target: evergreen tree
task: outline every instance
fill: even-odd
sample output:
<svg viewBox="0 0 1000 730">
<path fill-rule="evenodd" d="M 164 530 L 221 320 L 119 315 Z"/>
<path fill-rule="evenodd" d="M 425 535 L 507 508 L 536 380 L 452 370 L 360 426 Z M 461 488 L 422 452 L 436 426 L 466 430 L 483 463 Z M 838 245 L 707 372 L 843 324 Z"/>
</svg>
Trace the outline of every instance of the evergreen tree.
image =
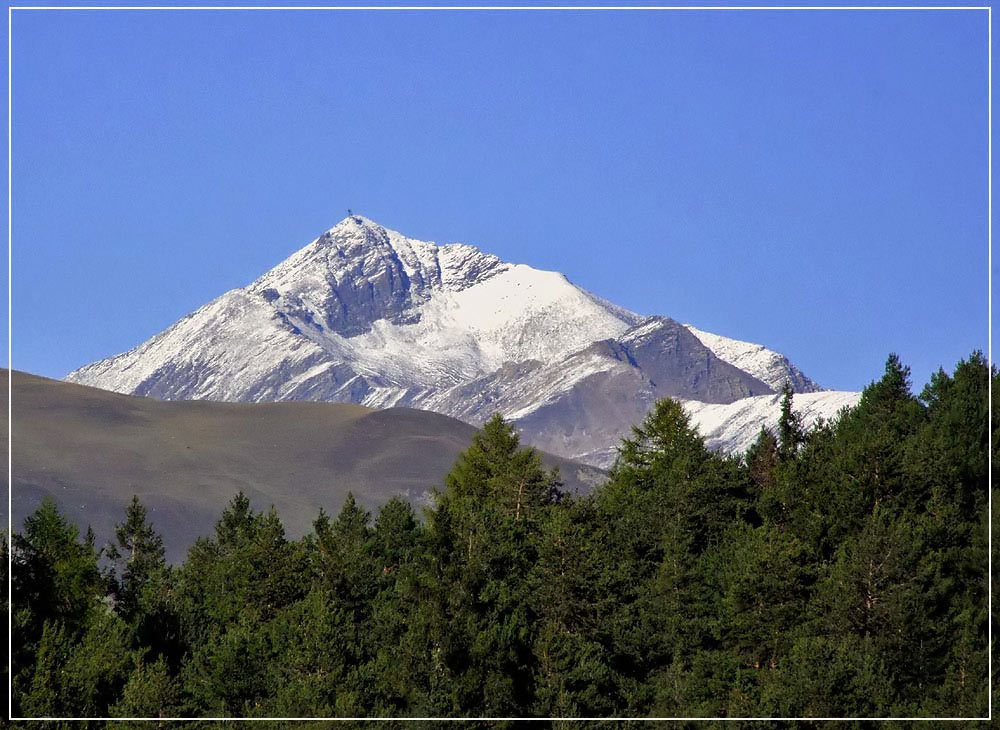
<svg viewBox="0 0 1000 730">
<path fill-rule="evenodd" d="M 123 690 L 136 659 L 131 649 L 129 627 L 114 613 L 103 606 L 91 615 L 85 630 L 73 646 L 60 672 L 59 683 L 63 698 L 62 705 L 69 715 L 81 717 L 99 717 L 108 715 L 110 706 L 115 703 Z"/>
<path fill-rule="evenodd" d="M 693 661 L 703 648 L 712 644 L 712 606 L 709 585 L 700 569 L 705 552 L 720 540 L 733 520 L 742 518 L 749 508 L 749 499 L 738 461 L 708 452 L 680 403 L 666 398 L 656 404 L 642 425 L 633 429 L 633 437 L 625 439 L 607 485 L 595 496 L 602 526 L 599 540 L 616 560 L 607 566 L 607 586 L 617 602 L 607 619 L 606 652 L 619 680 L 624 712 L 643 714 L 655 707 L 656 713 L 677 714 L 684 692 L 658 692 L 658 687 L 679 687 L 684 676 L 690 676 Z"/>
<path fill-rule="evenodd" d="M 793 390 L 790 383 L 786 380 L 781 391 L 781 410 L 778 427 L 778 456 L 782 461 L 786 461 L 794 457 L 800 445 L 804 442 L 805 438 L 800 416 L 793 410 Z"/>
<path fill-rule="evenodd" d="M 215 539 L 200 539 L 190 550 L 184 566 L 178 573 L 173 604 L 176 610 L 183 640 L 191 655 L 180 672 L 182 699 L 192 713 L 259 714 L 267 695 L 267 668 L 273 657 L 272 648 L 265 642 L 263 627 L 284 609 L 305 596 L 306 557 L 298 545 L 287 540 L 274 508 L 265 513 L 254 513 L 246 496 L 240 493 L 231 502 L 217 523 Z"/>
<path fill-rule="evenodd" d="M 109 715 L 115 717 L 161 717 L 172 716 L 178 713 L 179 688 L 175 679 L 170 673 L 166 662 L 161 658 L 150 664 L 139 663 L 132 672 L 121 694 L 121 699 L 110 708 Z"/>
<path fill-rule="evenodd" d="M 78 529 L 67 521 L 51 498 L 46 497 L 36 511 L 25 519 L 23 532 L 13 536 L 12 572 L 13 678 L 14 711 L 19 712 L 21 698 L 33 708 L 47 707 L 60 696 L 55 680 L 69 649 L 80 636 L 104 591 L 104 584 L 98 566 L 98 556 L 91 543 L 78 541 Z M 36 662 L 43 676 L 35 677 Z"/>
<path fill-rule="evenodd" d="M 441 656 L 454 685 L 453 709 L 472 709 L 494 716 L 523 713 L 533 702 L 532 661 L 532 638 L 535 618 L 530 603 L 528 575 L 537 557 L 539 529 L 548 508 L 559 500 L 558 474 L 544 470 L 536 450 L 521 448 L 513 428 L 495 415 L 474 438 L 472 445 L 460 455 L 445 481 L 446 491 L 438 495 L 436 508 L 429 514 L 430 537 L 439 562 L 437 581 L 440 609 L 451 633 L 441 636 Z"/>
<path fill-rule="evenodd" d="M 606 618 L 611 615 L 614 598 L 606 589 L 605 577 L 615 560 L 596 539 L 596 513 L 590 500 L 563 503 L 544 524 L 540 538 L 538 559 L 530 575 L 532 610 L 538 618 L 534 652 L 536 696 L 532 714 L 551 717 L 604 716 L 613 714 L 620 703 L 619 690 L 620 680 L 609 663 L 602 638 Z"/>
<path fill-rule="evenodd" d="M 416 548 L 419 535 L 417 519 L 410 504 L 399 497 L 394 497 L 380 508 L 372 533 L 372 551 L 382 565 L 382 575 L 391 575 L 410 557 Z"/>
<path fill-rule="evenodd" d="M 776 471 L 778 464 L 778 442 L 774 435 L 766 428 L 762 426 L 757 438 L 747 451 L 744 458 L 749 475 L 755 494 L 759 495 L 768 491 L 774 487 L 776 482 Z"/>
<path fill-rule="evenodd" d="M 163 580 L 166 567 L 162 538 L 147 521 L 147 510 L 134 495 L 127 509 L 124 521 L 116 526 L 117 545 L 109 545 L 105 552 L 116 568 L 112 592 L 117 600 L 119 613 L 127 620 L 131 619 L 137 610 L 142 592 L 156 580 Z"/>
</svg>

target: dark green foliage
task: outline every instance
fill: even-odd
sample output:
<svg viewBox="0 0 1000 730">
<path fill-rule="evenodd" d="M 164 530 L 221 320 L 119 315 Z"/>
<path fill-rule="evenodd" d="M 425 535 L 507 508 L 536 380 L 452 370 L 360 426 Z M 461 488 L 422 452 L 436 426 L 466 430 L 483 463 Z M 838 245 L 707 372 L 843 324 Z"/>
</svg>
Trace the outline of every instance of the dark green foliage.
<svg viewBox="0 0 1000 730">
<path fill-rule="evenodd" d="M 147 512 L 135 495 L 126 511 L 126 519 L 116 527 L 117 545 L 112 544 L 105 551 L 115 568 L 112 590 L 118 604 L 119 613 L 127 619 L 136 614 L 143 592 L 156 582 L 163 580 L 166 566 L 162 538 L 147 521 Z"/>
<path fill-rule="evenodd" d="M 2 627 L 7 625 L 10 607 L 8 601 L 4 601 L 0 616 L 0 632 L 4 635 L 0 643 L 0 649 L 3 653 L 2 661 L 4 666 L 3 679 L 8 684 L 11 680 L 11 667 L 9 661 L 10 653 L 9 634 L 3 631 Z M 7 586 L 10 575 L 8 561 L 10 555 L 9 544 L 10 533 L 5 530 L 0 530 L 0 585 Z"/>
<path fill-rule="evenodd" d="M 400 498 L 387 502 L 373 518 L 349 495 L 334 519 L 321 511 L 309 536 L 289 541 L 275 511 L 256 512 L 242 493 L 222 513 L 213 536 L 199 541 L 178 568 L 164 564 L 163 545 L 137 498 L 129 507 L 112 544 L 99 554 L 92 533 L 81 538 L 51 502 L 44 502 L 13 539 L 14 711 L 30 715 L 193 716 L 741 716 L 973 716 L 987 712 L 987 495 L 989 439 L 1000 448 L 1000 422 L 987 424 L 987 388 L 1000 386 L 979 352 L 948 374 L 940 370 L 915 398 L 906 366 L 890 355 L 882 378 L 866 389 L 857 407 L 806 431 L 786 387 L 776 432 L 763 431 L 742 459 L 709 452 L 678 402 L 662 400 L 624 442 L 607 483 L 585 498 L 570 498 L 501 417 L 491 419 L 456 463 L 422 519 Z"/>
<path fill-rule="evenodd" d="M 449 631 L 442 633 L 437 657 L 453 683 L 449 712 L 471 711 L 485 716 L 509 716 L 530 705 L 533 689 L 531 666 L 536 619 L 530 599 L 528 576 L 536 562 L 541 527 L 553 505 L 559 501 L 558 475 L 544 471 L 536 451 L 520 448 L 514 429 L 497 416 L 488 422 L 446 478 L 446 491 L 438 496 L 436 508 L 429 513 L 428 528 L 436 565 L 431 590 L 438 594 L 439 620 L 449 623 Z"/>
<path fill-rule="evenodd" d="M 65 694 L 59 675 L 60 669 L 86 632 L 89 622 L 106 609 L 101 601 L 107 590 L 98 566 L 98 556 L 90 542 L 79 540 L 77 528 L 66 521 L 52 500 L 47 498 L 33 515 L 26 518 L 23 533 L 13 535 L 12 580 L 13 665 L 11 671 L 14 687 L 14 714 L 32 706 L 36 715 L 60 707 Z M 37 662 L 39 672 L 32 671 Z"/>
<path fill-rule="evenodd" d="M 793 409 L 793 390 L 790 383 L 786 381 L 782 389 L 781 412 L 778 427 L 777 453 L 781 460 L 785 461 L 794 457 L 799 447 L 805 439 L 800 416 Z"/>
<path fill-rule="evenodd" d="M 177 681 L 170 675 L 169 667 L 162 658 L 151 664 L 138 664 L 132 672 L 122 691 L 120 700 L 109 708 L 109 714 L 113 717 L 145 717 L 150 718 L 175 716 L 177 712 L 177 704 L 179 689 Z"/>
</svg>

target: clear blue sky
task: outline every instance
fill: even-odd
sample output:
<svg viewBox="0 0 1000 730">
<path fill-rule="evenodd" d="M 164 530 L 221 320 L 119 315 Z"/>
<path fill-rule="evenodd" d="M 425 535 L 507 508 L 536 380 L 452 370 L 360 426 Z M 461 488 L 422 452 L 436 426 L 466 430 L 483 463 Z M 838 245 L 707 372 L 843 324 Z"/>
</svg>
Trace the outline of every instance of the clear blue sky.
<svg viewBox="0 0 1000 730">
<path fill-rule="evenodd" d="M 886 355 L 894 350 L 910 365 L 918 388 L 940 364 L 947 368 L 987 342 L 987 29 L 986 12 L 501 12 L 15 12 L 13 23 L 13 367 L 57 377 L 84 363 L 130 348 L 229 288 L 243 286 L 345 216 L 348 206 L 408 235 L 440 242 L 465 241 L 509 260 L 562 271 L 584 288 L 642 313 L 664 315 L 781 350 L 823 386 L 856 390 L 880 375 Z"/>
</svg>

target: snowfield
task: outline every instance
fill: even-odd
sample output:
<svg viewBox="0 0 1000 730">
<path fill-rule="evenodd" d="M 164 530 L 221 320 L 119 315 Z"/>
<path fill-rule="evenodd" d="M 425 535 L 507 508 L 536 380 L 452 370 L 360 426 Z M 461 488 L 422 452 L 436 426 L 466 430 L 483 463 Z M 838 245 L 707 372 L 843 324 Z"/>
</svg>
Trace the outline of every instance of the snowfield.
<svg viewBox="0 0 1000 730">
<path fill-rule="evenodd" d="M 771 395 L 742 399 L 729 404 L 711 404 L 694 401 L 683 401 L 684 408 L 710 448 L 719 448 L 733 452 L 743 452 L 755 441 L 763 426 L 772 430 L 780 417 L 781 395 Z M 861 393 L 845 391 L 819 391 L 794 394 L 792 399 L 794 411 L 801 416 L 803 426 L 808 429 L 822 419 L 828 420 L 833 418 L 844 408 L 856 406 Z"/>
</svg>

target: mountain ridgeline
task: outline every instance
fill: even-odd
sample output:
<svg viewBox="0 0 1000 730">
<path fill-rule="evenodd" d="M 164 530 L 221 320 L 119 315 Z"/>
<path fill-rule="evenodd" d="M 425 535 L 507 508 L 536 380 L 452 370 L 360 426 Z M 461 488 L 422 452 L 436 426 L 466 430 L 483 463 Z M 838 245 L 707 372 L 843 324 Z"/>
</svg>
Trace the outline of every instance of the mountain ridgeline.
<svg viewBox="0 0 1000 730">
<path fill-rule="evenodd" d="M 83 367 L 67 375 L 67 381 L 166 400 L 196 399 L 252 402 L 308 400 L 353 403 L 375 408 L 412 407 L 448 415 L 479 427 L 497 411 L 514 424 L 526 442 L 558 455 L 604 467 L 611 465 L 619 439 L 663 396 L 682 400 L 713 446 L 737 451 L 749 445 L 761 425 L 777 422 L 779 389 L 787 382 L 800 397 L 798 405 L 809 423 L 856 402 L 858 394 L 823 391 L 783 356 L 762 346 L 718 336 L 661 316 L 644 317 L 612 304 L 572 284 L 561 274 L 508 263 L 466 244 L 439 245 L 408 238 L 361 216 L 350 216 L 243 289 L 229 291 L 128 352 Z M 699 423 L 705 405 L 728 407 Z"/>
<path fill-rule="evenodd" d="M 13 712 L 30 717 L 874 717 L 984 717 L 988 711 L 988 502 L 990 454 L 1000 454 L 1000 422 L 989 423 L 988 391 L 1000 394 L 1000 381 L 977 352 L 948 374 L 940 370 L 917 397 L 911 392 L 906 368 L 893 356 L 853 409 L 806 429 L 789 392 L 782 396 L 775 431 L 760 431 L 745 455 L 733 456 L 709 449 L 679 401 L 662 399 L 623 443 L 607 480 L 588 495 L 565 494 L 534 450 L 524 449 L 511 425 L 494 416 L 458 456 L 421 520 L 407 500 L 392 498 L 373 515 L 348 495 L 335 518 L 320 510 L 304 538 L 287 538 L 279 511 L 258 512 L 243 493 L 233 498 L 179 566 L 167 563 L 164 546 L 174 540 L 136 499 L 124 509 L 116 530 L 82 536 L 51 499 L 43 501 L 13 538 Z"/>
</svg>

